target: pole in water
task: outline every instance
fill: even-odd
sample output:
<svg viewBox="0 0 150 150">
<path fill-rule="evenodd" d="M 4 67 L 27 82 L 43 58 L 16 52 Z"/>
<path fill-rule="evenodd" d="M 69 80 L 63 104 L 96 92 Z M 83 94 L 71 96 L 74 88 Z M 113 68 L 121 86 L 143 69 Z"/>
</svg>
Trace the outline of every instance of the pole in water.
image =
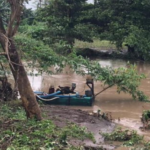
<svg viewBox="0 0 150 150">
<path fill-rule="evenodd" d="M 87 86 L 90 88 L 93 98 L 93 100 L 95 100 L 94 93 L 94 82 L 93 78 L 89 75 L 88 77 L 87 75 L 86 82 Z"/>
</svg>

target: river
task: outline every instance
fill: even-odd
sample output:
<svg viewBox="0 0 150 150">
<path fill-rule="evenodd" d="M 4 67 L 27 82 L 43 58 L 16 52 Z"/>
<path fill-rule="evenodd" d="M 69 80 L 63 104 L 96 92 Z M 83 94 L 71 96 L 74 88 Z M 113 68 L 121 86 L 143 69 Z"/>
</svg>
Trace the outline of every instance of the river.
<svg viewBox="0 0 150 150">
<path fill-rule="evenodd" d="M 71 107 L 91 112 L 95 110 L 100 109 L 104 112 L 111 112 L 114 121 L 123 127 L 126 128 L 137 130 L 139 134 L 145 135 L 145 139 L 150 140 L 150 132 L 148 131 L 142 131 L 138 128 L 142 125 L 140 119 L 141 115 L 144 109 L 145 110 L 150 109 L 150 103 L 147 103 L 141 102 L 137 100 L 133 100 L 131 96 L 128 94 L 122 93 L 118 94 L 116 91 L 116 87 L 112 87 L 104 92 L 97 96 L 95 101 L 92 107 L 91 107 L 69 106 Z M 29 76 L 29 79 L 31 83 L 33 90 L 40 91 L 48 92 L 50 85 L 53 85 L 56 89 L 59 85 L 62 86 L 71 86 L 71 83 L 76 83 L 77 87 L 76 89 L 80 94 L 84 94 L 84 91 L 89 88 L 85 85 L 86 79 L 86 77 L 80 76 L 71 71 L 69 67 L 66 67 L 61 74 L 55 75 L 48 75 L 44 74 L 41 76 Z M 150 65 L 149 63 L 141 62 L 135 62 L 133 63 L 137 64 L 137 68 L 139 73 L 145 73 L 147 77 L 147 78 L 142 81 L 140 87 L 140 89 L 145 92 L 144 93 L 150 97 Z M 103 67 L 108 66 L 113 68 L 122 67 L 126 67 L 127 63 L 127 61 L 119 59 L 98 59 L 99 62 Z M 94 82 L 95 89 L 95 93 L 96 93 L 102 90 L 102 87 L 100 82 Z"/>
</svg>

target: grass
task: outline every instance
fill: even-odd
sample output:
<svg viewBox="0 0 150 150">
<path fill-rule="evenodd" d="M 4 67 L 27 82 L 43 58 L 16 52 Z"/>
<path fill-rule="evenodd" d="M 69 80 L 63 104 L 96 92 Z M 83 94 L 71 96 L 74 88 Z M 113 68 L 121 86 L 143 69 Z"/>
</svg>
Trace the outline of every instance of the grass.
<svg viewBox="0 0 150 150">
<path fill-rule="evenodd" d="M 108 41 L 107 40 L 103 40 L 101 41 L 97 39 L 96 39 L 91 43 L 87 42 L 83 42 L 78 40 L 75 41 L 75 47 L 78 48 L 96 48 L 108 50 L 107 49 L 109 50 L 110 49 L 116 49 L 116 46 Z"/>
<path fill-rule="evenodd" d="M 84 148 L 81 146 L 76 146 L 76 147 L 69 144 L 69 141 L 72 139 L 84 140 L 85 139 L 91 139 L 94 143 L 94 138 L 92 134 L 88 132 L 85 128 L 81 128 L 75 124 L 69 123 L 66 127 L 62 128 L 57 127 L 51 120 L 45 120 L 38 122 L 34 120 L 26 120 L 24 109 L 19 105 L 15 101 L 15 104 L 11 102 L 11 104 L 5 103 L 3 103 L 0 107 L 0 138 L 0 149 L 15 150 L 57 150 L 61 149 L 66 150 L 80 150 Z"/>
</svg>

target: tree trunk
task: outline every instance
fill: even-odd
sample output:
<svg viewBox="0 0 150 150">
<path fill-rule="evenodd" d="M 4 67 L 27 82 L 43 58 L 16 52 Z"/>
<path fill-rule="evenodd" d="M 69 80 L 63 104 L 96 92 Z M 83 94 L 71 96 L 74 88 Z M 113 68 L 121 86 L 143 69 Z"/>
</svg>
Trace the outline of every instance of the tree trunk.
<svg viewBox="0 0 150 150">
<path fill-rule="evenodd" d="M 4 51 L 5 53 L 6 51 L 6 57 L 10 66 L 11 70 L 18 88 L 22 101 L 24 107 L 26 112 L 27 118 L 37 118 L 35 119 L 40 120 L 42 119 L 40 109 L 36 100 L 36 98 L 33 92 L 29 81 L 24 67 L 21 61 L 21 59 L 18 53 L 13 40 L 12 38 L 15 34 L 16 33 L 19 26 L 22 12 L 23 5 L 23 1 L 13 0 L 7 0 L 8 3 L 10 7 L 10 18 L 6 27 L 6 29 L 5 31 L 3 20 L 1 14 L 0 15 L 0 42 Z"/>
<path fill-rule="evenodd" d="M 24 107 L 26 112 L 27 118 L 37 118 L 35 119 L 40 120 L 42 119 L 41 114 L 41 112 L 32 89 L 30 83 L 28 79 L 27 74 L 24 67 L 22 63 L 19 55 L 16 48 L 13 40 L 11 39 L 9 39 L 9 49 L 8 47 L 9 55 L 7 56 L 8 62 L 9 60 L 10 67 L 14 77 L 16 84 L 17 82 L 17 87 L 19 91 L 22 101 Z M 5 40 L 0 39 L 3 49 L 5 45 Z"/>
</svg>

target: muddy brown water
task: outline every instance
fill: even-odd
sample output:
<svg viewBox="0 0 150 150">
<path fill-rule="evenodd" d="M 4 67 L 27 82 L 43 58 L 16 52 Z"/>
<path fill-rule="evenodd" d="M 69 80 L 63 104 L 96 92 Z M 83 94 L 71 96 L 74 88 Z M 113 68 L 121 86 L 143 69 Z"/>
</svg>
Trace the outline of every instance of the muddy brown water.
<svg viewBox="0 0 150 150">
<path fill-rule="evenodd" d="M 113 117 L 114 121 L 120 125 L 125 128 L 133 129 L 138 131 L 138 133 L 144 135 L 146 140 L 150 141 L 150 132 L 148 131 L 142 131 L 138 128 L 142 125 L 140 121 L 140 118 L 143 111 L 144 110 L 150 109 L 150 103 L 146 103 L 137 101 L 132 99 L 132 97 L 128 94 L 122 93 L 118 94 L 116 91 L 116 87 L 112 87 L 104 92 L 97 96 L 95 101 L 92 107 L 90 107 L 70 106 L 70 107 L 80 109 L 91 112 L 100 109 L 105 112 L 111 112 Z M 40 91 L 48 92 L 49 87 L 52 85 L 56 88 L 60 85 L 61 86 L 71 86 L 71 83 L 76 83 L 77 87 L 76 89 L 80 94 L 84 94 L 84 91 L 88 89 L 88 88 L 85 83 L 86 77 L 83 77 L 72 72 L 69 67 L 66 67 L 61 74 L 53 75 L 48 75 L 44 74 L 41 76 L 29 76 L 29 79 L 31 83 L 33 90 Z M 147 78 L 142 81 L 140 87 L 140 89 L 145 92 L 144 93 L 150 97 L 150 65 L 149 63 L 141 62 L 135 62 L 133 63 L 137 64 L 137 68 L 139 73 L 145 73 L 147 77 Z M 122 67 L 126 67 L 127 63 L 128 62 L 120 59 L 111 60 L 113 59 L 102 60 L 101 58 L 101 60 L 97 60 L 103 67 L 107 66 L 115 68 Z M 94 82 L 95 88 L 95 93 L 97 93 L 103 89 L 103 88 L 100 82 Z"/>
</svg>

